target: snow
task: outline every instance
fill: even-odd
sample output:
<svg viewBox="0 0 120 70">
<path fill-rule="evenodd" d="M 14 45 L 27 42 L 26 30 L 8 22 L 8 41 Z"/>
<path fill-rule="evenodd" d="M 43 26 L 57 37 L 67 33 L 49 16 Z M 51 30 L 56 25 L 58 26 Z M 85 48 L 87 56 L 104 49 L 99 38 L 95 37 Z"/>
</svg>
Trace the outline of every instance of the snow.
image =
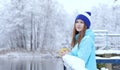
<svg viewBox="0 0 120 70">
<path fill-rule="evenodd" d="M 110 58 L 106 57 L 100 57 L 96 56 L 96 59 L 105 59 L 103 60 L 108 59 L 120 59 L 120 56 L 108 57 Z"/>
<path fill-rule="evenodd" d="M 96 50 L 96 54 L 120 54 L 120 50 Z"/>
<path fill-rule="evenodd" d="M 56 58 L 56 55 L 51 55 L 50 53 L 46 53 L 32 52 L 11 52 L 4 54 L 0 54 L 0 58 L 9 59 L 13 59 L 17 60 L 22 59 L 34 59 L 32 58 L 37 59 L 43 59 L 41 58 L 50 59 L 48 58 L 52 59 Z"/>
<path fill-rule="evenodd" d="M 70 45 L 70 44 L 72 28 L 73 25 L 71 23 L 72 23 L 74 19 L 73 17 L 78 13 L 74 13 L 71 15 L 66 14 L 64 10 L 56 3 L 54 3 L 50 4 L 48 3 L 50 2 L 37 0 L 34 3 L 34 0 L 30 1 L 28 0 L 17 2 L 19 1 L 5 0 L 7 1 L 0 0 L 0 8 L 4 8 L 0 10 L 0 25 L 1 23 L 0 30 L 0 51 L 2 50 L 1 48 L 3 47 L 14 48 L 18 47 L 30 50 L 31 46 L 32 48 L 32 50 L 48 49 L 53 51 L 62 47 L 69 47 Z M 94 9 L 90 12 L 94 13 L 92 17 L 93 21 L 92 22 L 91 28 L 94 29 L 94 32 L 99 32 L 104 34 L 96 34 L 95 35 L 99 37 L 105 36 L 106 36 L 106 32 L 108 37 L 105 37 L 98 40 L 97 38 L 97 40 L 98 42 L 94 44 L 97 46 L 103 47 L 102 49 L 106 48 L 107 45 L 109 49 L 109 50 L 105 51 L 106 50 L 98 50 L 97 49 L 96 54 L 110 54 L 114 53 L 116 54 L 120 54 L 120 52 L 117 50 L 110 50 L 112 48 L 117 49 L 119 49 L 120 45 L 119 43 L 120 41 L 120 36 L 119 32 L 120 30 L 119 26 L 120 26 L 117 22 L 119 22 L 119 18 L 120 18 L 118 15 L 119 13 L 119 9 L 120 1 L 116 0 L 115 5 L 117 4 L 119 6 L 111 6 L 111 8 L 107 7 L 107 2 L 104 4 L 100 4 L 98 8 L 92 8 Z M 21 56 L 31 56 L 31 54 L 27 53 L 22 53 L 14 52 L 16 53 L 11 53 L 4 55 L 2 55 L 0 56 L 14 58 L 18 58 Z M 53 15 L 51 16 L 47 18 L 48 15 Z M 108 1 L 113 3 L 115 3 L 112 1 Z M 60 11 L 56 11 L 57 8 Z M 31 26 L 32 24 L 32 29 L 34 30 L 31 30 Z M 21 8 L 23 5 L 24 9 Z M 47 6 L 49 6 L 49 10 L 48 8 Z M 47 21 L 44 19 L 48 19 Z M 68 23 L 70 23 L 69 26 Z M 17 3 L 15 4 L 12 3 Z M 35 10 L 33 11 L 30 10 Z M 50 12 L 49 14 L 47 13 Z M 58 17 L 55 16 L 60 16 Z M 31 37 L 32 35 L 32 39 Z M 32 43 L 32 47 L 31 45 Z"/>
<path fill-rule="evenodd" d="M 28 58 L 32 58 L 34 56 L 32 54 L 28 53 L 24 53 L 20 52 L 22 53 L 18 52 L 10 52 L 12 53 L 8 53 L 6 54 L 0 55 L 0 58 L 15 58 L 16 59 L 28 57 Z"/>
<path fill-rule="evenodd" d="M 108 30 L 92 30 L 95 32 L 108 32 Z"/>
</svg>

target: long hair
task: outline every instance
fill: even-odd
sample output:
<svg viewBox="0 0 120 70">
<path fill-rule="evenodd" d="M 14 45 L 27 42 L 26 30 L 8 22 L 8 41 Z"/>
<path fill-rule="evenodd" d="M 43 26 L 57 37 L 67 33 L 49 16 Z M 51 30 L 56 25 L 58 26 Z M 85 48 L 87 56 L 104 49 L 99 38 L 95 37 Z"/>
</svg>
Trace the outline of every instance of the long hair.
<svg viewBox="0 0 120 70">
<path fill-rule="evenodd" d="M 85 32 L 87 28 L 87 26 L 85 24 L 84 26 L 82 30 L 83 31 L 78 32 L 76 29 L 76 25 L 75 27 L 76 23 L 74 23 L 73 31 L 72 36 L 71 47 L 75 47 L 74 46 L 77 42 L 78 44 L 79 45 L 81 41 L 85 34 Z M 78 40 L 75 40 L 75 35 L 78 34 L 79 32 Z"/>
</svg>

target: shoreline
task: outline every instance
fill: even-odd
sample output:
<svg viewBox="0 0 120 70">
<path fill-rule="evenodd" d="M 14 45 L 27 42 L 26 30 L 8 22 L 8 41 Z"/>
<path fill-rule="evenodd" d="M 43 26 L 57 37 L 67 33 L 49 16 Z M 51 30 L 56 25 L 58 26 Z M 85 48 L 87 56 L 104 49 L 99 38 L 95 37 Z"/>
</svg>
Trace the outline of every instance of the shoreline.
<svg viewBox="0 0 120 70">
<path fill-rule="evenodd" d="M 17 59 L 22 58 L 40 58 L 40 59 L 44 58 L 45 60 L 45 58 L 50 59 L 61 59 L 57 53 L 53 53 L 49 51 L 43 52 L 37 51 L 33 51 L 19 50 L 1 50 L 0 53 L 0 58 L 12 58 L 13 60 L 13 58 Z"/>
</svg>

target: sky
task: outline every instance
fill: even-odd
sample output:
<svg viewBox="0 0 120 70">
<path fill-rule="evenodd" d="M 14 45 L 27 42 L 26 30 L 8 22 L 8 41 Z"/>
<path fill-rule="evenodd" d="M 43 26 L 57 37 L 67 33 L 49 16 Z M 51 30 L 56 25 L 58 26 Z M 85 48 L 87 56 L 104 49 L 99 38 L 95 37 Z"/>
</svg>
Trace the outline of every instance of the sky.
<svg viewBox="0 0 120 70">
<path fill-rule="evenodd" d="M 64 9 L 69 13 L 72 13 L 76 10 L 80 11 L 78 12 L 85 11 L 91 11 L 91 9 L 93 6 L 97 6 L 101 3 L 108 4 L 109 5 L 113 4 L 113 1 L 115 0 L 57 0 L 62 6 L 63 4 Z M 4 8 L 3 7 L 3 4 L 7 4 L 11 1 L 9 0 L 0 0 L 0 9 Z M 119 1 L 120 3 L 120 0 L 118 0 Z"/>
<path fill-rule="evenodd" d="M 64 9 L 69 13 L 73 13 L 76 9 L 77 10 L 80 12 L 87 11 L 91 11 L 91 9 L 93 6 L 97 6 L 102 3 L 105 4 L 111 5 L 113 0 L 58 0 L 58 1 L 62 6 L 63 4 Z"/>
</svg>

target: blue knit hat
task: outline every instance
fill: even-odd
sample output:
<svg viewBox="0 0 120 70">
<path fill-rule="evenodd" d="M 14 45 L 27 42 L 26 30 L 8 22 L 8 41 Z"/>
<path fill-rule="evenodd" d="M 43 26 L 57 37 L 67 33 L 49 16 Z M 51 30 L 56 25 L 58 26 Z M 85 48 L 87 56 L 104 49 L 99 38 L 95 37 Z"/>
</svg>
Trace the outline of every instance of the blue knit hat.
<svg viewBox="0 0 120 70">
<path fill-rule="evenodd" d="M 89 29 L 91 24 L 90 18 L 91 14 L 91 12 L 84 12 L 86 13 L 82 13 L 77 16 L 75 20 L 76 21 L 78 19 L 80 19 L 84 21 L 86 26 L 87 26 L 87 29 Z"/>
</svg>

